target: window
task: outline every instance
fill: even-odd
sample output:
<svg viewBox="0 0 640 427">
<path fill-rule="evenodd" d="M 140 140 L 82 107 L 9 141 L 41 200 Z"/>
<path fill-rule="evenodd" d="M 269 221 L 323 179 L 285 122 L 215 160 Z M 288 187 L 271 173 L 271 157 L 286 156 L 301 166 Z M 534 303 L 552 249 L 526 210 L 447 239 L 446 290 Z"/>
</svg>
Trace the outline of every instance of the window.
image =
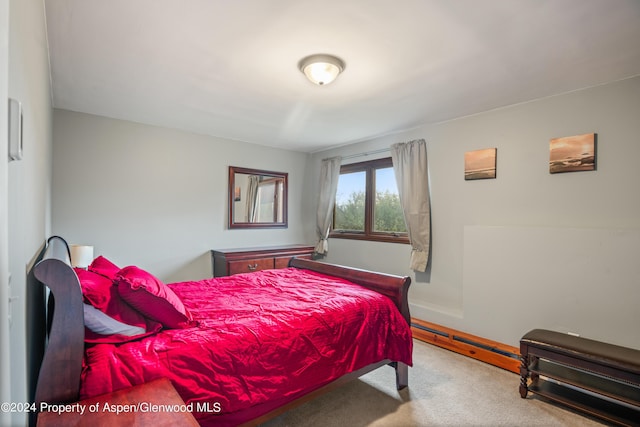
<svg viewBox="0 0 640 427">
<path fill-rule="evenodd" d="M 258 190 L 256 198 L 256 206 L 257 210 L 256 214 L 257 222 L 261 223 L 282 222 L 283 218 L 282 214 L 283 210 L 283 180 L 279 178 L 268 178 L 261 180 L 258 184 Z"/>
<path fill-rule="evenodd" d="M 409 243 L 407 232 L 401 207 L 391 158 L 381 159 L 341 166 L 340 175 L 336 195 L 336 202 L 334 210 L 334 220 L 330 237 L 393 242 Z"/>
</svg>

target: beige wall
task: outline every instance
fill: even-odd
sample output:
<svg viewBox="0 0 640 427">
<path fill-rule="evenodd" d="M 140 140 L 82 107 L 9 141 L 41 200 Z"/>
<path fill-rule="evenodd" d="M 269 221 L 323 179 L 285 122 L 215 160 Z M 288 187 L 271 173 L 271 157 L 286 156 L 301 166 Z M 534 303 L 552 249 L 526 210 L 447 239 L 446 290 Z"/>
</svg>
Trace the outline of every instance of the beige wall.
<svg viewBox="0 0 640 427">
<path fill-rule="evenodd" d="M 639 347 L 632 328 L 640 319 L 625 303 L 640 299 L 640 291 L 627 286 L 634 269 L 617 268 L 607 276 L 605 266 L 595 272 L 587 285 L 578 280 L 557 282 L 553 277 L 571 277 L 571 270 L 562 263 L 550 263 L 548 256 L 561 245 L 516 240 L 526 229 L 559 230 L 570 236 L 576 228 L 582 244 L 589 244 L 589 228 L 604 230 L 603 246 L 612 247 L 618 229 L 633 239 L 618 256 L 606 258 L 625 260 L 640 230 L 640 200 L 633 196 L 640 174 L 634 163 L 640 155 L 640 123 L 635 118 L 640 110 L 640 77 L 433 125 L 308 156 L 301 154 L 55 109 L 54 131 L 53 230 L 75 242 L 88 243 L 120 264 L 139 264 L 168 281 L 196 279 L 211 275 L 208 249 L 286 243 L 314 243 L 317 179 L 320 159 L 337 154 L 346 155 L 374 151 L 396 142 L 425 137 L 428 144 L 433 222 L 431 266 L 426 274 L 408 271 L 408 245 L 331 239 L 328 261 L 397 274 L 409 274 L 413 280 L 410 296 L 414 316 L 513 345 L 529 328 L 544 327 L 575 332 L 598 339 Z M 291 179 L 289 228 L 285 230 L 226 230 L 228 165 L 287 171 Z M 598 133 L 598 171 L 550 175 L 548 171 L 549 138 L 591 132 Z M 518 277 L 515 268 L 486 269 L 505 248 L 489 240 L 484 251 L 479 249 L 478 233 L 469 234 L 473 227 L 491 231 L 493 226 L 511 231 L 510 244 L 535 245 L 537 257 L 521 262 L 539 267 L 541 280 Z M 463 152 L 487 147 L 498 147 L 497 180 L 463 181 Z M 527 315 L 531 282 L 548 295 L 561 285 L 565 299 L 546 306 L 543 317 Z M 593 291 L 599 286 L 609 289 L 613 297 L 605 304 L 598 304 L 602 293 Z M 368 157 L 357 157 L 348 161 L 361 161 Z M 586 261 L 597 266 L 598 259 Z"/>
<path fill-rule="evenodd" d="M 22 402 L 27 398 L 26 355 L 25 331 L 26 273 L 33 258 L 38 252 L 50 232 L 50 192 L 51 170 L 51 132 L 52 112 L 50 94 L 48 55 L 43 2 L 36 0 L 11 0 L 9 11 L 9 53 L 8 96 L 21 101 L 23 109 L 23 160 L 10 162 L 7 166 L 8 188 L 8 266 L 11 277 L 9 288 L 10 303 L 9 308 L 11 318 L 9 339 L 10 373 L 8 377 L 2 376 L 3 385 L 9 383 L 11 388 L 11 402 Z M 12 417 L 11 425 L 23 425 L 26 419 L 24 414 L 15 413 Z M 2 162 L 6 161 L 6 151 L 2 150 Z M 1 97 L 4 103 L 7 97 Z"/>
<path fill-rule="evenodd" d="M 598 285 L 609 290 L 612 297 L 606 304 L 598 304 L 602 293 L 586 291 L 577 274 L 575 280 L 555 282 L 553 272 L 565 278 L 570 267 L 559 263 L 551 265 L 545 257 L 551 246 L 532 240 L 539 255 L 526 261 L 538 269 L 540 279 L 521 280 L 511 268 L 513 275 L 495 274 L 479 269 L 477 259 L 465 259 L 465 244 L 473 244 L 473 250 L 466 253 L 478 255 L 476 240 L 470 242 L 464 231 L 467 226 L 489 226 L 512 227 L 516 236 L 526 227 L 573 229 L 640 230 L 640 200 L 638 196 L 640 144 L 640 77 L 419 128 L 345 147 L 315 154 L 312 170 L 317 175 L 320 158 L 373 151 L 397 142 L 423 138 L 427 141 L 432 205 L 432 257 L 429 272 L 415 274 L 408 270 L 409 246 L 331 239 L 328 261 L 399 274 L 411 275 L 413 279 L 410 296 L 414 316 L 513 345 L 529 328 L 550 327 L 569 330 L 599 339 L 640 347 L 640 339 L 636 330 L 640 320 L 640 310 L 631 311 L 625 301 L 640 301 L 640 287 L 628 288 L 629 281 L 638 282 L 632 267 L 605 272 L 607 268 L 595 255 L 591 262 L 600 278 L 606 273 L 607 281 Z M 598 133 L 598 169 L 594 172 L 548 174 L 549 139 L 591 132 Z M 497 180 L 464 181 L 464 152 L 497 146 Z M 551 301 L 554 289 L 559 286 L 566 295 L 581 295 L 571 304 L 559 304 L 554 312 L 537 315 L 530 285 L 533 280 L 543 295 Z M 490 261 L 504 250 L 495 241 L 487 241 L 481 255 Z M 465 276 L 465 265 L 468 272 L 483 271 L 484 277 Z M 306 200 L 309 215 L 314 209 L 314 200 Z M 511 315 L 514 301 L 518 301 L 518 316 Z M 635 240 L 618 251 L 640 246 Z M 479 291 L 488 297 L 479 301 L 473 299 Z M 628 252 L 619 252 L 620 259 L 628 259 Z M 318 189 L 312 186 L 305 194 L 312 194 Z M 593 318 L 606 328 L 596 328 Z M 362 161 L 368 157 L 359 157 L 348 161 Z M 581 237 L 579 245 L 589 241 Z M 640 234 L 631 232 L 632 240 Z M 626 311 L 622 317 L 618 310 Z"/>
<path fill-rule="evenodd" d="M 53 231 L 74 243 L 94 244 L 96 256 L 101 253 L 121 265 L 137 264 L 166 281 L 193 280 L 212 276 L 209 250 L 213 249 L 295 243 L 313 243 L 305 240 L 304 223 L 301 212 L 303 184 L 307 158 L 306 154 L 194 134 L 62 110 L 54 110 Z M 228 192 L 228 166 L 237 166 L 289 173 L 289 196 L 288 229 L 229 230 L 227 226 Z"/>
<path fill-rule="evenodd" d="M 0 378 L 10 378 L 11 366 L 9 352 L 5 350 L 10 346 L 9 332 L 9 302 L 8 239 L 8 161 L 6 157 L 0 157 L 0 349 L 4 349 L 0 351 Z M 9 0 L 0 0 L 0 100 L 5 100 L 8 96 L 8 74 L 9 52 L 8 48 L 9 32 Z M 0 153 L 7 153 L 8 134 L 7 103 L 0 102 Z M 11 385 L 9 381 L 0 381 L 0 402 L 8 402 L 11 398 Z M 11 421 L 11 413 L 0 412 L 0 426 L 8 426 Z"/>
</svg>

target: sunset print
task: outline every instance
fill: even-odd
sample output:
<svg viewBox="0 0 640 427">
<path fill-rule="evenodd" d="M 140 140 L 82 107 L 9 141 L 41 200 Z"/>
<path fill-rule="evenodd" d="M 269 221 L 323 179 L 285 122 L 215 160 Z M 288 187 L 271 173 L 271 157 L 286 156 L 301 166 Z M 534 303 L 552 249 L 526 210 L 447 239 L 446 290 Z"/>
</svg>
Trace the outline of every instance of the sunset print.
<svg viewBox="0 0 640 427">
<path fill-rule="evenodd" d="M 596 169 L 596 133 L 586 134 L 568 137 L 556 138 L 550 140 L 550 151 L 549 170 L 551 174 L 556 173 L 582 171 L 590 171 Z"/>
<path fill-rule="evenodd" d="M 465 154 L 465 180 L 487 179 L 496 178 L 496 160 L 497 148 L 487 148 L 489 149 L 484 149 L 467 152 Z"/>
</svg>

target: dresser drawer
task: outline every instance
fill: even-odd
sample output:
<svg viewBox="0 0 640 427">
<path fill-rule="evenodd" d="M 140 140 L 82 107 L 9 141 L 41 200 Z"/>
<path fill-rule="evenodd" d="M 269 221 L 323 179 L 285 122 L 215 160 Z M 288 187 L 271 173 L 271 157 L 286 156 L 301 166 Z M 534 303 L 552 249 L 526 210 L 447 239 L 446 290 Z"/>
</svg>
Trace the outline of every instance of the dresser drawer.
<svg viewBox="0 0 640 427">
<path fill-rule="evenodd" d="M 228 264 L 229 275 L 252 272 L 261 270 L 270 269 L 274 269 L 274 258 L 260 258 L 258 259 L 252 259 L 233 261 L 229 261 Z"/>
</svg>

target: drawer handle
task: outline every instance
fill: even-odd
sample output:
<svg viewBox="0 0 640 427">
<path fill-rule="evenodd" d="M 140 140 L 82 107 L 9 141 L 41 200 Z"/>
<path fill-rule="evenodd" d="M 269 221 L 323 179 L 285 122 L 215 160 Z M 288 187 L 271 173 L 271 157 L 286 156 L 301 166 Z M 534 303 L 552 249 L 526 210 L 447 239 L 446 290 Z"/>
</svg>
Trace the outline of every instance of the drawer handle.
<svg viewBox="0 0 640 427">
<path fill-rule="evenodd" d="M 256 263 L 252 265 L 250 263 L 247 267 L 249 271 L 253 271 L 257 270 L 258 266 L 258 264 Z"/>
</svg>

